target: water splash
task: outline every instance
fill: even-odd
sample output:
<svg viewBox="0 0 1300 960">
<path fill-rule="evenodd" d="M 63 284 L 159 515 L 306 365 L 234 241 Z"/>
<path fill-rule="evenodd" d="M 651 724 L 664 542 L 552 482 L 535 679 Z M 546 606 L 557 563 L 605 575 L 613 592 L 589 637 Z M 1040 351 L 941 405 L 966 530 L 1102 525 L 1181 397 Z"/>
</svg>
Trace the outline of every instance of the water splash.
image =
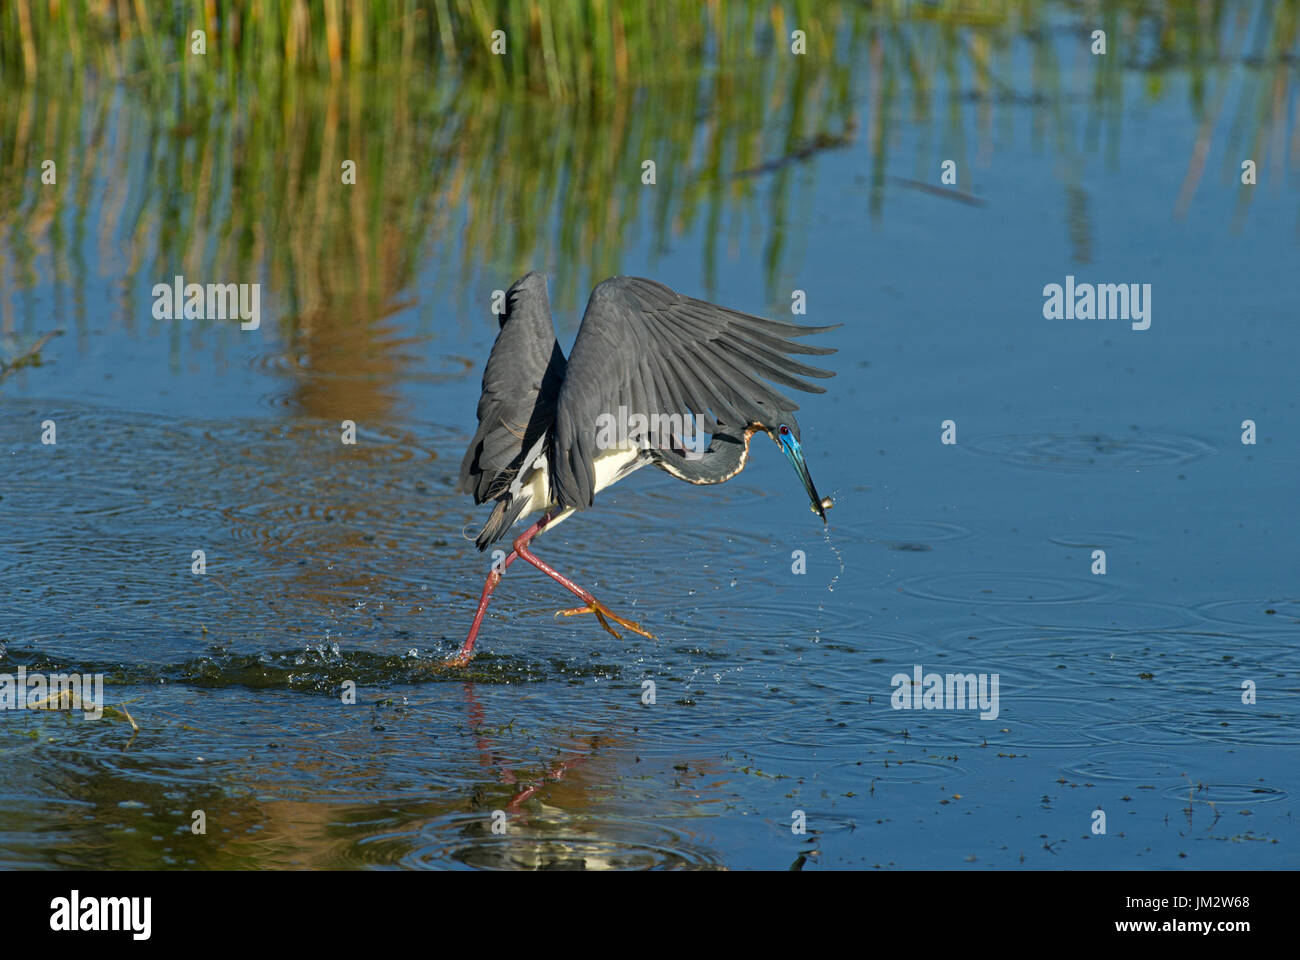
<svg viewBox="0 0 1300 960">
<path fill-rule="evenodd" d="M 835 586 L 845 570 L 845 565 L 841 551 L 836 547 L 831 538 L 828 524 L 824 529 L 823 541 L 835 555 L 838 562 L 838 571 L 829 581 L 826 588 L 828 592 L 834 592 Z M 819 625 L 825 610 L 825 601 L 819 601 L 817 607 Z M 819 643 L 821 639 L 820 625 L 814 629 L 812 640 L 815 643 Z"/>
<path fill-rule="evenodd" d="M 834 575 L 828 583 L 827 588 L 828 592 L 834 592 L 835 586 L 838 581 L 845 571 L 845 565 L 841 551 L 835 545 L 832 541 L 828 525 L 824 527 L 824 541 L 835 555 L 839 566 L 838 572 Z"/>
</svg>

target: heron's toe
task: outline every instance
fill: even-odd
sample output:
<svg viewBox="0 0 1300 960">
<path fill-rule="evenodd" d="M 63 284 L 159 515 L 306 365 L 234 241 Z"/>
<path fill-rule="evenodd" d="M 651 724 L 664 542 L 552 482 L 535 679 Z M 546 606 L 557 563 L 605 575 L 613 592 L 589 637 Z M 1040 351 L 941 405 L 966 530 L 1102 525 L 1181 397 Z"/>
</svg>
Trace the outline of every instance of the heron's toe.
<svg viewBox="0 0 1300 960">
<path fill-rule="evenodd" d="M 596 612 L 592 606 L 583 605 L 576 607 L 564 609 L 556 611 L 555 617 L 563 616 L 568 617 Z"/>
<path fill-rule="evenodd" d="M 653 635 L 640 626 L 637 622 L 623 617 L 613 612 L 597 601 L 596 612 L 598 617 L 607 617 L 625 628 L 634 632 L 648 639 L 656 639 Z M 606 628 L 612 632 L 616 632 L 606 624 Z"/>
<path fill-rule="evenodd" d="M 560 610 L 556 612 L 556 616 L 573 616 L 591 613 L 595 615 L 603 628 L 618 639 L 622 640 L 622 635 L 610 625 L 611 620 L 619 625 L 648 639 L 655 640 L 655 636 L 645 629 L 637 622 L 616 614 L 603 604 L 597 601 L 592 604 Z"/>
<path fill-rule="evenodd" d="M 655 636 L 646 630 L 637 622 L 607 612 L 608 617 L 609 616 L 622 626 L 648 639 L 655 640 Z"/>
</svg>

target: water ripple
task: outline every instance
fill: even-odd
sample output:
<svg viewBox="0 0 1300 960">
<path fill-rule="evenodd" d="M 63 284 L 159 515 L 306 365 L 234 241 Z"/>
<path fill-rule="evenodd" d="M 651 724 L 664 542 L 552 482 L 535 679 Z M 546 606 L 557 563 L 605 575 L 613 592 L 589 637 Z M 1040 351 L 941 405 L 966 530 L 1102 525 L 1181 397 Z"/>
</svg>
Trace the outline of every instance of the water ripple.
<svg viewBox="0 0 1300 960">
<path fill-rule="evenodd" d="M 596 870 L 719 869 L 722 865 L 711 851 L 698 845 L 687 831 L 655 822 L 568 816 L 548 809 L 543 816 L 523 815 L 509 818 L 507 834 L 494 836 L 488 815 L 460 816 L 428 824 L 414 838 L 417 842 L 400 861 L 403 866 L 420 869 L 443 868 L 452 863 L 487 870 Z"/>
<path fill-rule="evenodd" d="M 1137 434 L 1131 437 L 1119 438 L 1098 434 L 1071 435 L 1055 434 L 1004 434 L 976 437 L 963 445 L 972 452 L 1019 466 L 1071 472 L 1088 472 L 1107 469 L 1135 469 L 1183 464 L 1215 452 L 1215 446 L 1195 437 L 1177 434 Z"/>
<path fill-rule="evenodd" d="M 1069 578 L 1007 572 L 964 572 L 950 571 L 904 579 L 896 584 L 900 592 L 925 599 L 964 604 L 1023 604 L 1042 605 L 1063 604 L 1094 600 L 1104 595 L 1106 588 L 1095 578 Z"/>
</svg>

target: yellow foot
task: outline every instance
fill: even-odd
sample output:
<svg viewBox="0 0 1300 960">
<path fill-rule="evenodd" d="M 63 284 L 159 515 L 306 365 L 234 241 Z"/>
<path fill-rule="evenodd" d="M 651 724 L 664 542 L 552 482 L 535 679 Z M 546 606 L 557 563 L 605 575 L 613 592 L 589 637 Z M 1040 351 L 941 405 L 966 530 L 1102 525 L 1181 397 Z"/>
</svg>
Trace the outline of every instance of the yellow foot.
<svg viewBox="0 0 1300 960">
<path fill-rule="evenodd" d="M 612 627 L 608 621 L 612 620 L 624 627 L 644 637 L 652 640 L 656 638 L 634 621 L 622 617 L 614 613 L 598 600 L 589 605 L 571 608 L 557 611 L 556 616 L 573 616 L 591 613 L 595 614 L 602 627 L 618 639 L 622 639 L 622 635 Z"/>
</svg>

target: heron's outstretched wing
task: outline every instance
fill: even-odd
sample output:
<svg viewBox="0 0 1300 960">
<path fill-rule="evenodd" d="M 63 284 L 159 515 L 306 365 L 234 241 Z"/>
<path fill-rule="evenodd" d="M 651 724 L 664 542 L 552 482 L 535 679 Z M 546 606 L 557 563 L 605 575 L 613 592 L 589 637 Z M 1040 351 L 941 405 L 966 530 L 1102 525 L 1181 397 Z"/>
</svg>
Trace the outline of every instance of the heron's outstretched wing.
<svg viewBox="0 0 1300 960">
<path fill-rule="evenodd" d="M 554 498 L 562 505 L 585 510 L 596 492 L 593 461 L 598 453 L 599 418 L 605 413 L 617 419 L 625 415 L 701 416 L 706 433 L 738 435 L 754 424 L 775 427 L 780 416 L 798 407 L 772 385 L 819 393 L 825 390 L 800 378 L 834 375 L 791 359 L 789 354 L 830 354 L 835 349 L 806 346 L 790 339 L 836 328 L 799 326 L 760 318 L 679 294 L 660 283 L 643 278 L 617 277 L 600 282 L 591 295 L 559 394 L 550 474 Z"/>
<path fill-rule="evenodd" d="M 542 449 L 541 444 L 554 421 L 556 403 L 565 372 L 565 359 L 556 339 L 550 314 L 545 276 L 532 271 L 514 283 L 507 292 L 506 312 L 501 316 L 501 327 L 485 368 L 477 411 L 479 427 L 461 463 L 459 490 L 473 495 L 477 504 L 493 498 L 501 502 L 489 521 L 493 535 L 487 542 L 498 539 L 528 504 L 510 502 L 510 488 L 516 477 Z M 486 527 L 480 541 L 490 532 Z"/>
</svg>

